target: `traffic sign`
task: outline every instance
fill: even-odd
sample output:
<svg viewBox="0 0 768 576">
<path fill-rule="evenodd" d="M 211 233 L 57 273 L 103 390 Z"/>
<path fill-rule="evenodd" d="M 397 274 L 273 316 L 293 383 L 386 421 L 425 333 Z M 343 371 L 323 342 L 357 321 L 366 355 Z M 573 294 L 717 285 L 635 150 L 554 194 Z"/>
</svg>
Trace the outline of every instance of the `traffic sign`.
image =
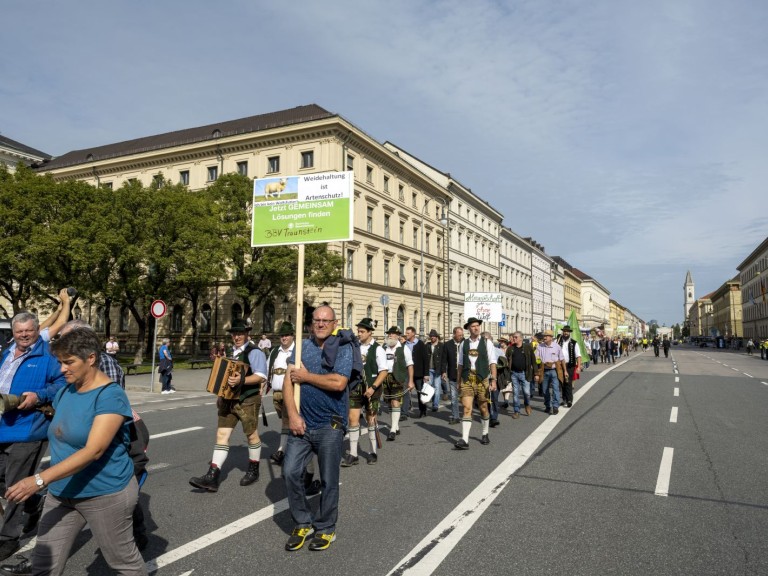
<svg viewBox="0 0 768 576">
<path fill-rule="evenodd" d="M 150 311 L 154 318 L 159 319 L 163 317 L 166 313 L 167 307 L 164 301 L 160 300 L 156 300 L 152 302 Z"/>
<path fill-rule="evenodd" d="M 381 294 L 380 301 L 381 305 L 387 307 L 390 301 L 390 297 L 388 295 L 384 294 L 382 296 Z"/>
</svg>

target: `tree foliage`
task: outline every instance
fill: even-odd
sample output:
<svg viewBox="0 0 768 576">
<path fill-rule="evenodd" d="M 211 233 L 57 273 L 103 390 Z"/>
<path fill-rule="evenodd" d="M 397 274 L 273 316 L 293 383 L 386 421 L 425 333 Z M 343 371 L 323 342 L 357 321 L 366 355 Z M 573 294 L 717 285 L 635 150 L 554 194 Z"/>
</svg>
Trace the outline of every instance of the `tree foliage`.
<svg viewBox="0 0 768 576">
<path fill-rule="evenodd" d="M 56 293 L 60 287 L 74 285 L 90 302 L 105 306 L 108 333 L 109 310 L 114 306 L 126 307 L 138 325 L 140 345 L 136 355 L 137 363 L 149 348 L 148 329 L 152 327 L 149 307 L 154 298 L 172 302 L 185 299 L 190 303 L 193 344 L 197 348 L 199 305 L 217 281 L 229 278 L 247 316 L 264 301 L 294 294 L 298 263 L 295 245 L 255 249 L 250 246 L 252 180 L 237 174 L 226 174 L 206 189 L 194 192 L 181 185 L 172 185 L 159 174 L 148 188 L 134 181 L 114 190 L 75 181 L 58 182 L 22 166 L 14 174 L 0 166 L 0 295 L 11 303 L 10 308 L 0 311 L 6 318 L 26 307 L 28 303 Z M 321 288 L 341 281 L 343 258 L 323 245 L 307 245 L 305 260 L 305 284 Z"/>
</svg>

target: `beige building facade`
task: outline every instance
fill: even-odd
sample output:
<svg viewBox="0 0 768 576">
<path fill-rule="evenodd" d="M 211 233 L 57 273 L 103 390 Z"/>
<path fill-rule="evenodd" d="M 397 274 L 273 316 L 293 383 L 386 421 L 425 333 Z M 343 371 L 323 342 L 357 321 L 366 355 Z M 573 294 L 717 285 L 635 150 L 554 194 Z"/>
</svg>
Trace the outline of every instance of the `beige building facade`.
<svg viewBox="0 0 768 576">
<path fill-rule="evenodd" d="M 738 337 L 743 336 L 741 289 L 739 278 L 737 275 L 736 277 L 726 282 L 712 293 L 711 299 L 713 316 L 712 315 L 713 326 L 717 335 L 727 338 Z"/>
<path fill-rule="evenodd" d="M 743 334 L 744 338 L 763 339 L 768 338 L 768 237 L 744 260 L 737 267 L 741 289 L 741 298 L 743 310 Z"/>
<path fill-rule="evenodd" d="M 50 162 L 44 169 L 58 179 L 77 179 L 114 189 L 133 178 L 148 186 L 158 174 L 197 190 L 215 181 L 222 173 L 235 172 L 254 178 L 308 174 L 318 172 L 353 170 L 355 176 L 354 238 L 351 242 L 329 244 L 328 249 L 341 253 L 345 257 L 344 281 L 334 287 L 305 293 L 307 311 L 322 302 L 331 303 L 344 326 L 350 327 L 367 315 L 375 320 L 379 337 L 389 325 L 418 326 L 422 313 L 426 326 L 445 330 L 447 315 L 446 265 L 447 245 L 439 208 L 451 200 L 446 190 L 345 119 L 314 105 L 68 153 Z M 168 336 L 179 342 L 182 352 L 203 353 L 212 341 L 224 338 L 226 328 L 241 309 L 227 281 L 214 286 L 202 308 L 208 317 L 200 321 L 209 331 L 200 335 L 200 351 L 184 349 L 191 338 L 191 325 L 184 301 L 168 302 L 171 313 L 159 324 L 159 336 Z M 282 320 L 295 321 L 295 294 L 279 295 L 256 310 L 250 320 L 255 329 L 273 335 Z M 111 325 L 120 327 L 119 336 L 131 348 L 132 318 L 121 318 L 118 310 Z M 383 294 L 389 298 L 386 307 L 381 304 Z M 421 308 L 423 263 L 423 312 Z"/>
<path fill-rule="evenodd" d="M 506 317 L 506 324 L 504 332 L 509 333 L 520 331 L 527 337 L 532 337 L 533 333 L 532 323 L 531 272 L 531 245 L 509 228 L 502 226 L 499 243 L 500 249 L 500 283 Z"/>
</svg>

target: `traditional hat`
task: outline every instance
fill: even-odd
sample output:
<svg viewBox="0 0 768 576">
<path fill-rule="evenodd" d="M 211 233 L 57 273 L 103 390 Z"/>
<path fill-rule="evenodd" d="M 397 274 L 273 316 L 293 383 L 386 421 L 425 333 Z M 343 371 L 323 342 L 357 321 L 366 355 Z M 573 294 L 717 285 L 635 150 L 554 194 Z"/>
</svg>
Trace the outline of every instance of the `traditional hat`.
<svg viewBox="0 0 768 576">
<path fill-rule="evenodd" d="M 542 333 L 542 337 L 547 336 L 554 336 L 553 331 L 551 330 L 546 330 Z"/>
<path fill-rule="evenodd" d="M 429 337 L 435 337 L 440 338 L 440 336 L 436 330 L 434 329 L 432 329 L 429 333 Z"/>
<path fill-rule="evenodd" d="M 483 321 L 479 319 L 474 317 L 470 317 L 467 321 L 464 326 L 464 329 L 469 329 L 469 326 L 474 323 L 478 323 L 478 324 L 482 325 Z"/>
<path fill-rule="evenodd" d="M 356 324 L 356 327 L 361 327 L 370 332 L 373 332 L 375 328 L 374 327 L 372 318 L 366 317 Z"/>
<path fill-rule="evenodd" d="M 509 343 L 509 340 L 507 338 L 503 337 L 499 337 L 498 341 L 501 343 Z"/>
<path fill-rule="evenodd" d="M 244 323 L 243 321 L 239 320 L 232 324 L 230 328 L 226 331 L 230 333 L 237 332 L 243 333 L 246 332 L 251 332 L 249 331 L 253 328 L 249 325 Z"/>
<path fill-rule="evenodd" d="M 295 330 L 293 325 L 289 322 L 286 321 L 282 323 L 278 332 L 278 336 L 286 336 L 295 334 Z"/>
<path fill-rule="evenodd" d="M 561 328 L 562 332 L 572 332 L 572 328 L 568 325 L 566 325 Z"/>
<path fill-rule="evenodd" d="M 392 326 L 387 330 L 386 334 L 394 334 L 401 335 L 402 333 L 400 329 L 396 326 Z"/>
</svg>

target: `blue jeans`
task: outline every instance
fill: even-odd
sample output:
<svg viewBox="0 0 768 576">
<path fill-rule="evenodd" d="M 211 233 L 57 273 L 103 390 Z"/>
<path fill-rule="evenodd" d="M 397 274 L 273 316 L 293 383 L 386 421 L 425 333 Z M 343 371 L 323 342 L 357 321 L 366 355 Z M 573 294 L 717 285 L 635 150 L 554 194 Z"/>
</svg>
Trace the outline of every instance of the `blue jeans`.
<svg viewBox="0 0 768 576">
<path fill-rule="evenodd" d="M 545 406 L 547 408 L 559 408 L 560 402 L 560 385 L 556 369 L 544 370 L 543 383 L 543 390 Z M 550 396 L 550 387 L 552 388 L 553 396 Z"/>
<path fill-rule="evenodd" d="M 437 373 L 434 369 L 430 369 L 429 374 L 430 372 L 431 384 L 435 389 L 435 393 L 432 402 L 432 406 L 437 409 L 439 407 L 442 394 L 442 383 L 441 374 Z"/>
<path fill-rule="evenodd" d="M 457 381 L 452 381 L 448 381 L 449 386 L 451 403 L 451 415 L 454 420 L 460 420 L 459 402 L 458 395 Z"/>
<path fill-rule="evenodd" d="M 530 384 L 525 377 L 525 372 L 515 372 L 511 372 L 511 376 L 513 387 L 513 408 L 515 413 L 520 413 L 520 397 L 521 387 L 524 397 L 524 405 L 528 406 L 530 403 Z"/>
<path fill-rule="evenodd" d="M 491 400 L 489 408 L 491 420 L 498 420 L 498 406 L 499 390 L 497 385 L 496 390 L 490 392 L 490 398 Z"/>
<path fill-rule="evenodd" d="M 283 467 L 283 473 L 291 515 L 296 526 L 301 527 L 313 526 L 318 533 L 330 533 L 335 532 L 338 510 L 340 461 L 342 457 L 344 432 L 342 428 L 336 429 L 329 427 L 312 430 L 307 430 L 303 436 L 289 435 Z M 313 454 L 317 454 L 322 487 L 318 514 L 313 518 L 311 507 L 306 497 L 303 479 L 303 473 Z"/>
</svg>

